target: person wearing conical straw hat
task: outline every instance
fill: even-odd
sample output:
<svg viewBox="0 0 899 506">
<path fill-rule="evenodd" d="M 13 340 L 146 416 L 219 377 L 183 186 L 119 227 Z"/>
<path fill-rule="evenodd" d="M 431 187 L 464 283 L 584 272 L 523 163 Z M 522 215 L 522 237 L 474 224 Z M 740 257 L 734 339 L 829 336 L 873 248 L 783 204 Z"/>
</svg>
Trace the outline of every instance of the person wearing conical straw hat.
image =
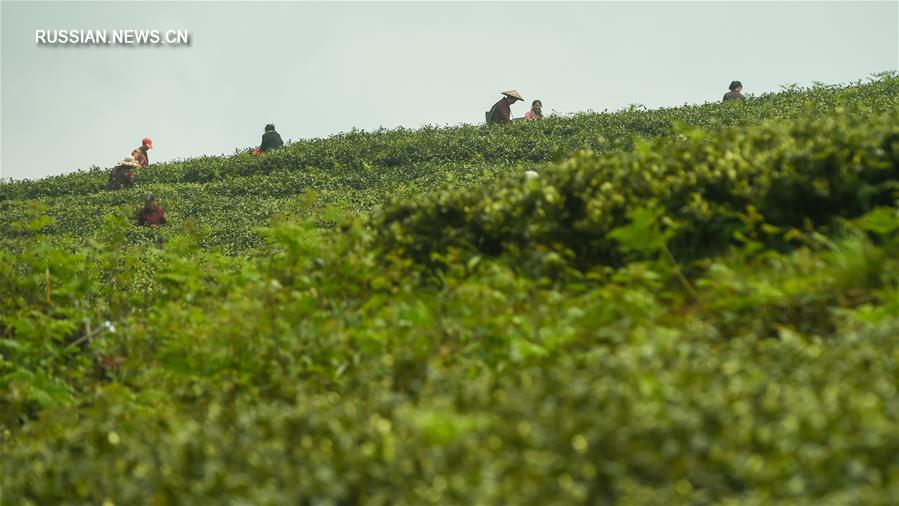
<svg viewBox="0 0 899 506">
<path fill-rule="evenodd" d="M 518 101 L 525 101 L 516 90 L 510 90 L 500 93 L 505 96 L 497 102 L 486 115 L 487 123 L 491 124 L 508 123 L 511 119 L 511 105 Z"/>
</svg>

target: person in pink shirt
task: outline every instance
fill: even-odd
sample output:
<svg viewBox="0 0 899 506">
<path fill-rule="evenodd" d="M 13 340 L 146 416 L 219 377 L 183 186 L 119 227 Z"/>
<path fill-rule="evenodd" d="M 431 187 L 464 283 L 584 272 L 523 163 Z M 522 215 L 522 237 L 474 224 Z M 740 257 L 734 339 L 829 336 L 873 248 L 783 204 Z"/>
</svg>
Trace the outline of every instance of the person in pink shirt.
<svg viewBox="0 0 899 506">
<path fill-rule="evenodd" d="M 543 117 L 542 110 L 542 104 L 540 100 L 534 100 L 532 103 L 532 109 L 525 113 L 524 120 L 526 121 L 530 121 L 544 118 Z"/>
</svg>

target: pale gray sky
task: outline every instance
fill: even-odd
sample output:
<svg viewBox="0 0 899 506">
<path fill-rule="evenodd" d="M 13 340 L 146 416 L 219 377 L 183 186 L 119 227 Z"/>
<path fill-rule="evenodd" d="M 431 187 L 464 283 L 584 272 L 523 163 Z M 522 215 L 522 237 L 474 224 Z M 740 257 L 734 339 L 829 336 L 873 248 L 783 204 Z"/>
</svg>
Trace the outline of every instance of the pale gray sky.
<svg viewBox="0 0 899 506">
<path fill-rule="evenodd" d="M 866 2 L 522 2 L 482 3 L 463 2 L 331 3 L 293 2 L 22 2 L 4 0 L 0 2 L 0 76 L 0 178 L 33 179 L 97 165 L 107 167 L 128 154 L 145 135 L 154 138 L 151 162 L 218 154 L 258 145 L 265 123 L 274 122 L 285 140 L 326 136 L 353 128 L 412 127 L 479 122 L 503 89 L 516 88 L 527 100 L 542 99 L 545 110 L 563 113 L 620 108 L 635 103 L 655 107 L 718 101 L 732 79 L 741 79 L 748 93 L 776 92 L 783 84 L 843 83 L 899 67 L 899 10 L 896 1 Z M 35 45 L 35 29 L 123 29 L 189 29 L 193 43 L 188 47 L 50 47 Z M 530 105 L 515 104 L 513 114 L 520 117 Z"/>
</svg>

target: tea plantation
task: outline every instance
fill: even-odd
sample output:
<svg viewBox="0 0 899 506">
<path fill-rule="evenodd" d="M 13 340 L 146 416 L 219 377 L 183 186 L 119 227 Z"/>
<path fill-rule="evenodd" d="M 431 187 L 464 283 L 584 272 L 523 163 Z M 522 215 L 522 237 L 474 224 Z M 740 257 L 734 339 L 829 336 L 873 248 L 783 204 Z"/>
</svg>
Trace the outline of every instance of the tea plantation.
<svg viewBox="0 0 899 506">
<path fill-rule="evenodd" d="M 106 170 L 91 170 L 0 186 L 0 504 L 302 505 L 899 504 L 899 75 L 888 73 L 848 86 L 793 88 L 741 102 L 593 113 L 506 125 L 358 132 L 299 142 L 258 158 L 246 153 L 152 165 L 140 172 L 134 189 L 105 192 Z M 137 228 L 133 216 L 146 191 L 153 191 L 170 218 L 166 227 Z"/>
</svg>

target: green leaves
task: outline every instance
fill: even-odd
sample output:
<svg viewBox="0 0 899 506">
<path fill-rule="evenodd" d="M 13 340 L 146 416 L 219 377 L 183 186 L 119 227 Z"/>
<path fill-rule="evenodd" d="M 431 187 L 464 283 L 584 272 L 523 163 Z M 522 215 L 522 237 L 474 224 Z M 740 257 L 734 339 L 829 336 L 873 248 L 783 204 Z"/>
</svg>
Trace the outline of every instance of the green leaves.
<svg viewBox="0 0 899 506">
<path fill-rule="evenodd" d="M 660 222 L 663 212 L 657 209 L 637 208 L 629 211 L 627 215 L 631 223 L 627 225 L 614 228 L 607 235 L 618 242 L 623 251 L 639 253 L 645 255 L 657 253 L 667 246 L 668 241 L 675 234 L 670 228 L 663 231 Z"/>
<path fill-rule="evenodd" d="M 733 106 L 705 105 L 653 112 L 636 107 L 613 114 L 588 114 L 492 129 L 473 127 L 350 133 L 301 143 L 263 157 L 209 157 L 155 166 L 142 173 L 141 189 L 97 193 L 102 174 L 92 172 L 0 187 L 0 496 L 24 504 L 890 504 L 899 502 L 898 434 L 899 225 L 895 205 L 898 80 L 890 75 L 851 91 L 819 87 L 763 97 Z M 131 222 L 141 191 L 151 188 L 171 219 L 165 228 L 140 229 Z"/>
<path fill-rule="evenodd" d="M 888 206 L 895 200 L 891 183 L 899 179 L 896 157 L 880 147 L 895 135 L 899 108 L 874 116 L 848 113 L 772 122 L 744 128 L 718 130 L 715 135 L 641 141 L 642 149 L 598 155 L 585 151 L 564 162 L 542 169 L 540 179 L 523 182 L 512 178 L 466 190 L 440 193 L 436 199 L 416 203 L 400 202 L 386 207 L 377 223 L 377 243 L 388 251 L 400 252 L 427 270 L 443 270 L 447 265 L 437 260 L 454 248 L 464 256 L 499 257 L 534 276 L 554 273 L 538 266 L 550 251 L 568 260 L 568 266 L 583 272 L 601 265 L 620 267 L 624 253 L 656 250 L 666 242 L 672 256 L 688 264 L 697 259 L 717 254 L 738 243 L 758 250 L 788 247 L 788 230 L 830 226 L 836 218 L 855 218 L 879 206 Z M 634 216 L 634 209 L 654 209 L 652 220 L 646 211 Z"/>
<path fill-rule="evenodd" d="M 863 229 L 881 236 L 887 236 L 899 230 L 899 209 L 891 207 L 879 207 L 858 218 L 857 222 Z"/>
</svg>

